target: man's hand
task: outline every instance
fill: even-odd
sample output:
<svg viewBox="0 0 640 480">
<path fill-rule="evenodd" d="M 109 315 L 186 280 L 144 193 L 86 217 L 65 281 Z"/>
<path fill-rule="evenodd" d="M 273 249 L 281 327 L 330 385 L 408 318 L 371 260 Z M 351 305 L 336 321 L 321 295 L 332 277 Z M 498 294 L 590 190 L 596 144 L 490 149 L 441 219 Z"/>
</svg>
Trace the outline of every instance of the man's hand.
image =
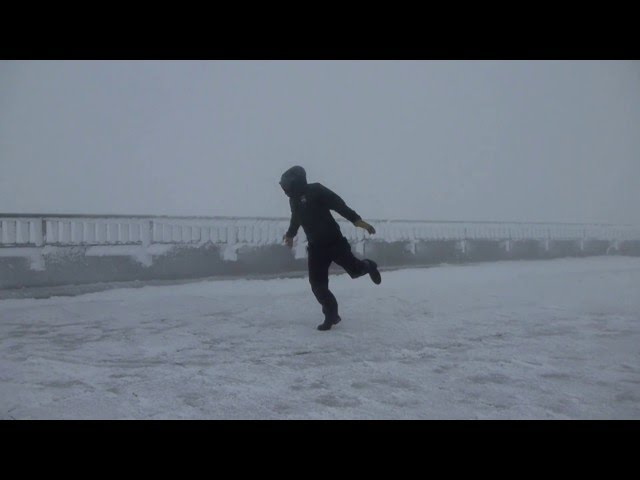
<svg viewBox="0 0 640 480">
<path fill-rule="evenodd" d="M 355 226 L 365 229 L 370 234 L 375 234 L 376 232 L 373 226 L 372 226 L 366 222 L 361 219 L 354 223 Z"/>
<path fill-rule="evenodd" d="M 291 237 L 289 237 L 285 234 L 283 237 L 283 242 L 290 248 L 294 247 L 293 246 L 293 238 Z"/>
</svg>

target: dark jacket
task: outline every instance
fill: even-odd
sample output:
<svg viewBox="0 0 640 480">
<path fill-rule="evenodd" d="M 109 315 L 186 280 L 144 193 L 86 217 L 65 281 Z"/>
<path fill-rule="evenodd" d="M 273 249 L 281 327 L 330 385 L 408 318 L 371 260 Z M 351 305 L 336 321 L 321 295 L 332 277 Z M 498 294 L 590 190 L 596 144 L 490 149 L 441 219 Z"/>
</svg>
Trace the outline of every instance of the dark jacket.
<svg viewBox="0 0 640 480">
<path fill-rule="evenodd" d="M 349 208 L 341 198 L 329 189 L 318 183 L 308 184 L 306 178 L 306 172 L 302 166 L 294 166 L 282 174 L 280 184 L 286 195 L 290 198 L 291 218 L 290 225 L 286 235 L 291 238 L 295 237 L 300 226 L 302 226 L 310 246 L 327 245 L 335 242 L 343 237 L 338 224 L 331 214 L 330 209 L 335 211 L 353 223 L 361 218 L 356 212 Z"/>
<path fill-rule="evenodd" d="M 332 191 L 319 183 L 312 183 L 300 188 L 299 195 L 290 196 L 291 218 L 289 229 L 286 234 L 291 238 L 295 237 L 300 226 L 302 226 L 310 246 L 319 246 L 333 243 L 343 237 L 339 226 L 329 210 L 333 210 L 348 220 L 353 223 L 362 218 L 355 211 L 348 207 L 342 198 Z"/>
</svg>

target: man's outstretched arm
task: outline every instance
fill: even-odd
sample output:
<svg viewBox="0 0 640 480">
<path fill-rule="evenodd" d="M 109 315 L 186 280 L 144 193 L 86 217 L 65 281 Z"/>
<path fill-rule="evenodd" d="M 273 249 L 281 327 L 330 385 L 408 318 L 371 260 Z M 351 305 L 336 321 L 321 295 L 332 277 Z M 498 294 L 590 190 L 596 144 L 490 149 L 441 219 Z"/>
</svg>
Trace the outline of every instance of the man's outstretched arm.
<svg viewBox="0 0 640 480">
<path fill-rule="evenodd" d="M 325 203 L 330 209 L 335 211 L 358 227 L 363 228 L 371 234 L 375 234 L 375 229 L 361 218 L 355 211 L 348 207 L 342 198 L 334 192 L 327 188 L 321 185 L 321 191 L 322 197 Z"/>
<path fill-rule="evenodd" d="M 290 200 L 291 211 L 291 215 L 290 224 L 288 229 L 283 238 L 284 243 L 291 248 L 293 245 L 293 240 L 299 230 L 300 224 L 296 214 L 295 214 L 292 202 Z"/>
</svg>

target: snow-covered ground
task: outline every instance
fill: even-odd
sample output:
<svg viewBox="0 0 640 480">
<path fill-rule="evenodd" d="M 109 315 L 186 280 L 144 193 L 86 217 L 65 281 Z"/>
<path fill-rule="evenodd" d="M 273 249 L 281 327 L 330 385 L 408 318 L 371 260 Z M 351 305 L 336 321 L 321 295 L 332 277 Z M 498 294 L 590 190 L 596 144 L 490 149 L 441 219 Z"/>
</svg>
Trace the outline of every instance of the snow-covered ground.
<svg viewBox="0 0 640 480">
<path fill-rule="evenodd" d="M 640 418 L 640 257 L 596 257 L 592 258 L 490 263 L 383 272 L 383 284 L 377 287 L 366 277 L 352 281 L 347 275 L 331 276 L 330 286 L 340 302 L 342 322 L 328 333 L 314 329 L 321 320 L 320 308 L 311 293 L 306 278 L 259 280 L 227 280 L 115 290 L 70 297 L 0 300 L 0 418 L 134 419 L 207 418 L 314 419 L 401 419 L 484 418 L 589 419 Z"/>
</svg>

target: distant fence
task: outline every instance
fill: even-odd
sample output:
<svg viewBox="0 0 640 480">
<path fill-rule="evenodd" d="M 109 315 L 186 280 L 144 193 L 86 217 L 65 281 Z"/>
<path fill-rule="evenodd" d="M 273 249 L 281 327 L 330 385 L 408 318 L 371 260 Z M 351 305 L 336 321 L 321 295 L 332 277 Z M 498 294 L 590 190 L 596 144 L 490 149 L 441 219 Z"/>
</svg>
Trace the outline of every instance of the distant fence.
<svg viewBox="0 0 640 480">
<path fill-rule="evenodd" d="M 200 277 L 221 274 L 242 274 L 258 272 L 281 272 L 304 269 L 306 256 L 304 231 L 300 229 L 292 252 L 281 243 L 289 224 L 289 218 L 229 217 L 195 217 L 96 215 L 26 215 L 0 214 L 0 288 L 136 279 Z M 338 217 L 343 234 L 353 246 L 357 256 L 371 255 L 382 264 L 426 264 L 444 262 L 611 254 L 640 255 L 640 227 L 629 225 L 551 223 L 368 220 L 378 231 L 373 236 Z"/>
<path fill-rule="evenodd" d="M 256 245 L 279 244 L 288 227 L 288 218 L 277 218 L 179 217 L 95 216 L 73 215 L 60 215 L 44 216 L 32 215 L 12 216 L 0 213 L 0 247 L 34 246 L 113 245 L 192 244 L 206 243 L 223 244 L 246 243 Z M 369 221 L 376 227 L 377 234 L 370 237 L 362 230 L 339 218 L 343 234 L 351 241 L 363 240 L 365 236 L 371 241 L 468 240 L 486 239 L 491 240 L 521 240 L 525 239 L 574 240 L 588 239 L 614 241 L 640 240 L 640 227 L 624 225 L 543 223 L 491 222 L 398 221 L 390 220 Z"/>
</svg>

